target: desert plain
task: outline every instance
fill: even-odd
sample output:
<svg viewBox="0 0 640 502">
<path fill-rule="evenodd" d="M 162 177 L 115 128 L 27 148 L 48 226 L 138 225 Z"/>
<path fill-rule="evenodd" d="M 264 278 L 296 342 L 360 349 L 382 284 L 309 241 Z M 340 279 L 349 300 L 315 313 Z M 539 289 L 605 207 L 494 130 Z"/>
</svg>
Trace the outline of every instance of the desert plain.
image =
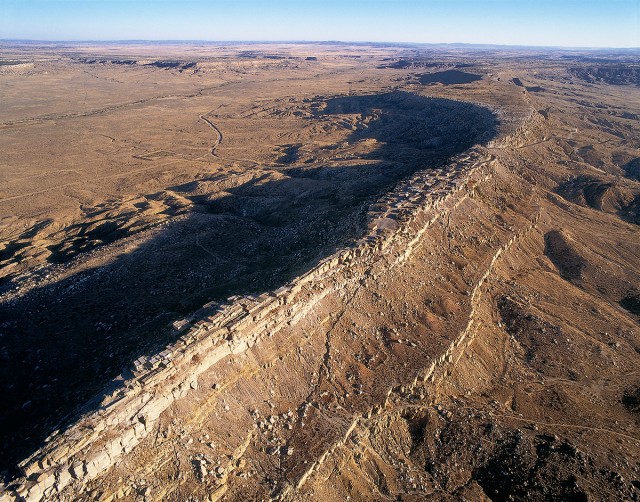
<svg viewBox="0 0 640 502">
<path fill-rule="evenodd" d="M 0 451 L 3 500 L 636 500 L 640 499 L 640 69 L 637 51 L 352 44 L 76 43 L 0 43 Z"/>
</svg>

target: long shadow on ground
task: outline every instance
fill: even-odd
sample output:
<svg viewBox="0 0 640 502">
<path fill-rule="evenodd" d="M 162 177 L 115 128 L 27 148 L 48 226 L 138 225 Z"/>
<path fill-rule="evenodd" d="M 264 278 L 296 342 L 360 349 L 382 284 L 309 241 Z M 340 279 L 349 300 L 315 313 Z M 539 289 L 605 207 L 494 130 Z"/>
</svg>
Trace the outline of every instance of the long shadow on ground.
<svg viewBox="0 0 640 502">
<path fill-rule="evenodd" d="M 167 226 L 157 237 L 108 265 L 82 273 L 0 306 L 1 349 L 0 466 L 7 478 L 15 474 L 15 464 L 40 447 L 46 435 L 74 419 L 91 396 L 96 395 L 133 360 L 142 354 L 156 352 L 171 340 L 166 324 L 214 299 L 277 288 L 340 247 L 364 234 L 367 207 L 374 199 L 417 170 L 440 166 L 446 159 L 494 136 L 497 127 L 494 115 L 484 107 L 448 100 L 421 97 L 400 92 L 380 95 L 340 97 L 314 103 L 316 121 L 339 124 L 355 118 L 356 128 L 346 137 L 349 145 L 374 138 L 378 143 L 374 151 L 337 167 L 326 164 L 297 162 L 270 171 L 222 194 L 195 194 L 189 185 L 170 188 L 192 201 L 190 216 Z"/>
</svg>

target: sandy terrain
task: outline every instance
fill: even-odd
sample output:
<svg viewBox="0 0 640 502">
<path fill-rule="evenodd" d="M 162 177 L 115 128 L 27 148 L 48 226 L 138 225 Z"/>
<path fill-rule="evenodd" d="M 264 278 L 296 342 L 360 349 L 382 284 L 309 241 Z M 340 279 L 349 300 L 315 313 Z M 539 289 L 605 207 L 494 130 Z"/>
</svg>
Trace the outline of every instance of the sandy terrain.
<svg viewBox="0 0 640 502">
<path fill-rule="evenodd" d="M 7 501 L 18 495 L 31 500 L 185 500 L 190 499 L 401 500 L 575 500 L 640 498 L 640 246 L 640 70 L 633 52 L 598 53 L 472 50 L 371 45 L 2 45 L 0 91 L 7 104 L 0 109 L 0 198 L 1 454 Z M 241 321 L 220 323 L 212 303 L 246 311 Z M 160 364 L 152 356 L 171 347 Z"/>
</svg>

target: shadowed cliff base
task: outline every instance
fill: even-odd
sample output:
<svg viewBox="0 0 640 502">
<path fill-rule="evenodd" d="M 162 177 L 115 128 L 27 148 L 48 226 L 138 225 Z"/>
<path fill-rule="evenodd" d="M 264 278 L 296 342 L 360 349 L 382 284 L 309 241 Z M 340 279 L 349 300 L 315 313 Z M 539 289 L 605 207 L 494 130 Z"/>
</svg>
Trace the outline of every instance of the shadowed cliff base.
<svg viewBox="0 0 640 502">
<path fill-rule="evenodd" d="M 2 469 L 9 473 L 16 463 L 38 447 L 51 431 L 72 420 L 91 396 L 95 395 L 140 354 L 155 352 L 171 340 L 166 324 L 211 300 L 277 288 L 340 247 L 364 235 L 367 205 L 402 179 L 421 169 L 439 167 L 450 157 L 495 136 L 496 122 L 493 112 L 479 106 L 445 99 L 428 98 L 399 93 L 318 99 L 308 104 L 315 122 L 345 128 L 346 141 L 322 147 L 322 156 L 306 147 L 286 151 L 286 162 L 276 166 L 257 166 L 251 175 L 222 190 L 206 177 L 147 196 L 151 200 L 179 200 L 181 217 L 171 221 L 154 237 L 102 267 L 84 271 L 0 305 L 0 322 L 3 328 L 0 377 L 4 405 L 0 416 Z M 102 233 L 88 231 L 75 239 L 69 255 L 53 254 L 51 260 L 66 260 L 91 247 L 91 239 L 109 242 Z M 114 242 L 131 236 L 118 225 L 126 225 L 126 217 L 103 228 Z"/>
</svg>

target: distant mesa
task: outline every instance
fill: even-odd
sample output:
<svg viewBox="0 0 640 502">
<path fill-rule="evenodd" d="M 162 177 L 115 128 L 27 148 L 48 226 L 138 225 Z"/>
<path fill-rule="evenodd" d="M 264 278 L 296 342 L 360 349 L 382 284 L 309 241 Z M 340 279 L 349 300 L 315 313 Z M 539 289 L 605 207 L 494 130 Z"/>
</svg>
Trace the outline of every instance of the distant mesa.
<svg viewBox="0 0 640 502">
<path fill-rule="evenodd" d="M 275 60 L 292 59 L 290 56 L 278 54 L 266 54 L 262 52 L 258 51 L 241 51 L 237 56 L 241 58 L 252 59 L 268 59 Z"/>
<path fill-rule="evenodd" d="M 177 69 L 181 71 L 194 67 L 197 64 L 194 62 L 169 61 L 155 61 L 147 65 L 165 69 Z"/>
<path fill-rule="evenodd" d="M 116 60 L 110 59 L 95 59 L 81 58 L 77 61 L 83 64 L 98 64 L 129 65 L 134 65 L 138 64 L 138 60 L 124 59 L 120 59 Z"/>
<path fill-rule="evenodd" d="M 419 77 L 419 82 L 424 85 L 439 83 L 446 85 L 457 84 L 466 84 L 481 80 L 482 80 L 482 76 L 480 75 L 469 73 L 458 70 L 447 70 L 445 71 L 424 74 Z"/>
<path fill-rule="evenodd" d="M 109 64 L 114 65 L 124 65 L 133 66 L 137 65 L 144 66 L 148 66 L 165 69 L 176 69 L 180 72 L 188 69 L 193 68 L 197 65 L 197 62 L 187 61 L 169 61 L 159 60 L 155 61 L 149 60 L 119 59 L 96 59 L 80 58 L 76 60 L 83 64 L 96 64 L 105 65 Z"/>
<path fill-rule="evenodd" d="M 474 65 L 470 63 L 457 63 L 453 64 L 443 61 L 435 61 L 431 59 L 423 59 L 418 58 L 414 59 L 401 59 L 378 67 L 382 69 L 388 68 L 389 69 L 408 69 L 431 68 L 441 68 L 445 67 L 462 68 L 466 68 Z"/>
</svg>

